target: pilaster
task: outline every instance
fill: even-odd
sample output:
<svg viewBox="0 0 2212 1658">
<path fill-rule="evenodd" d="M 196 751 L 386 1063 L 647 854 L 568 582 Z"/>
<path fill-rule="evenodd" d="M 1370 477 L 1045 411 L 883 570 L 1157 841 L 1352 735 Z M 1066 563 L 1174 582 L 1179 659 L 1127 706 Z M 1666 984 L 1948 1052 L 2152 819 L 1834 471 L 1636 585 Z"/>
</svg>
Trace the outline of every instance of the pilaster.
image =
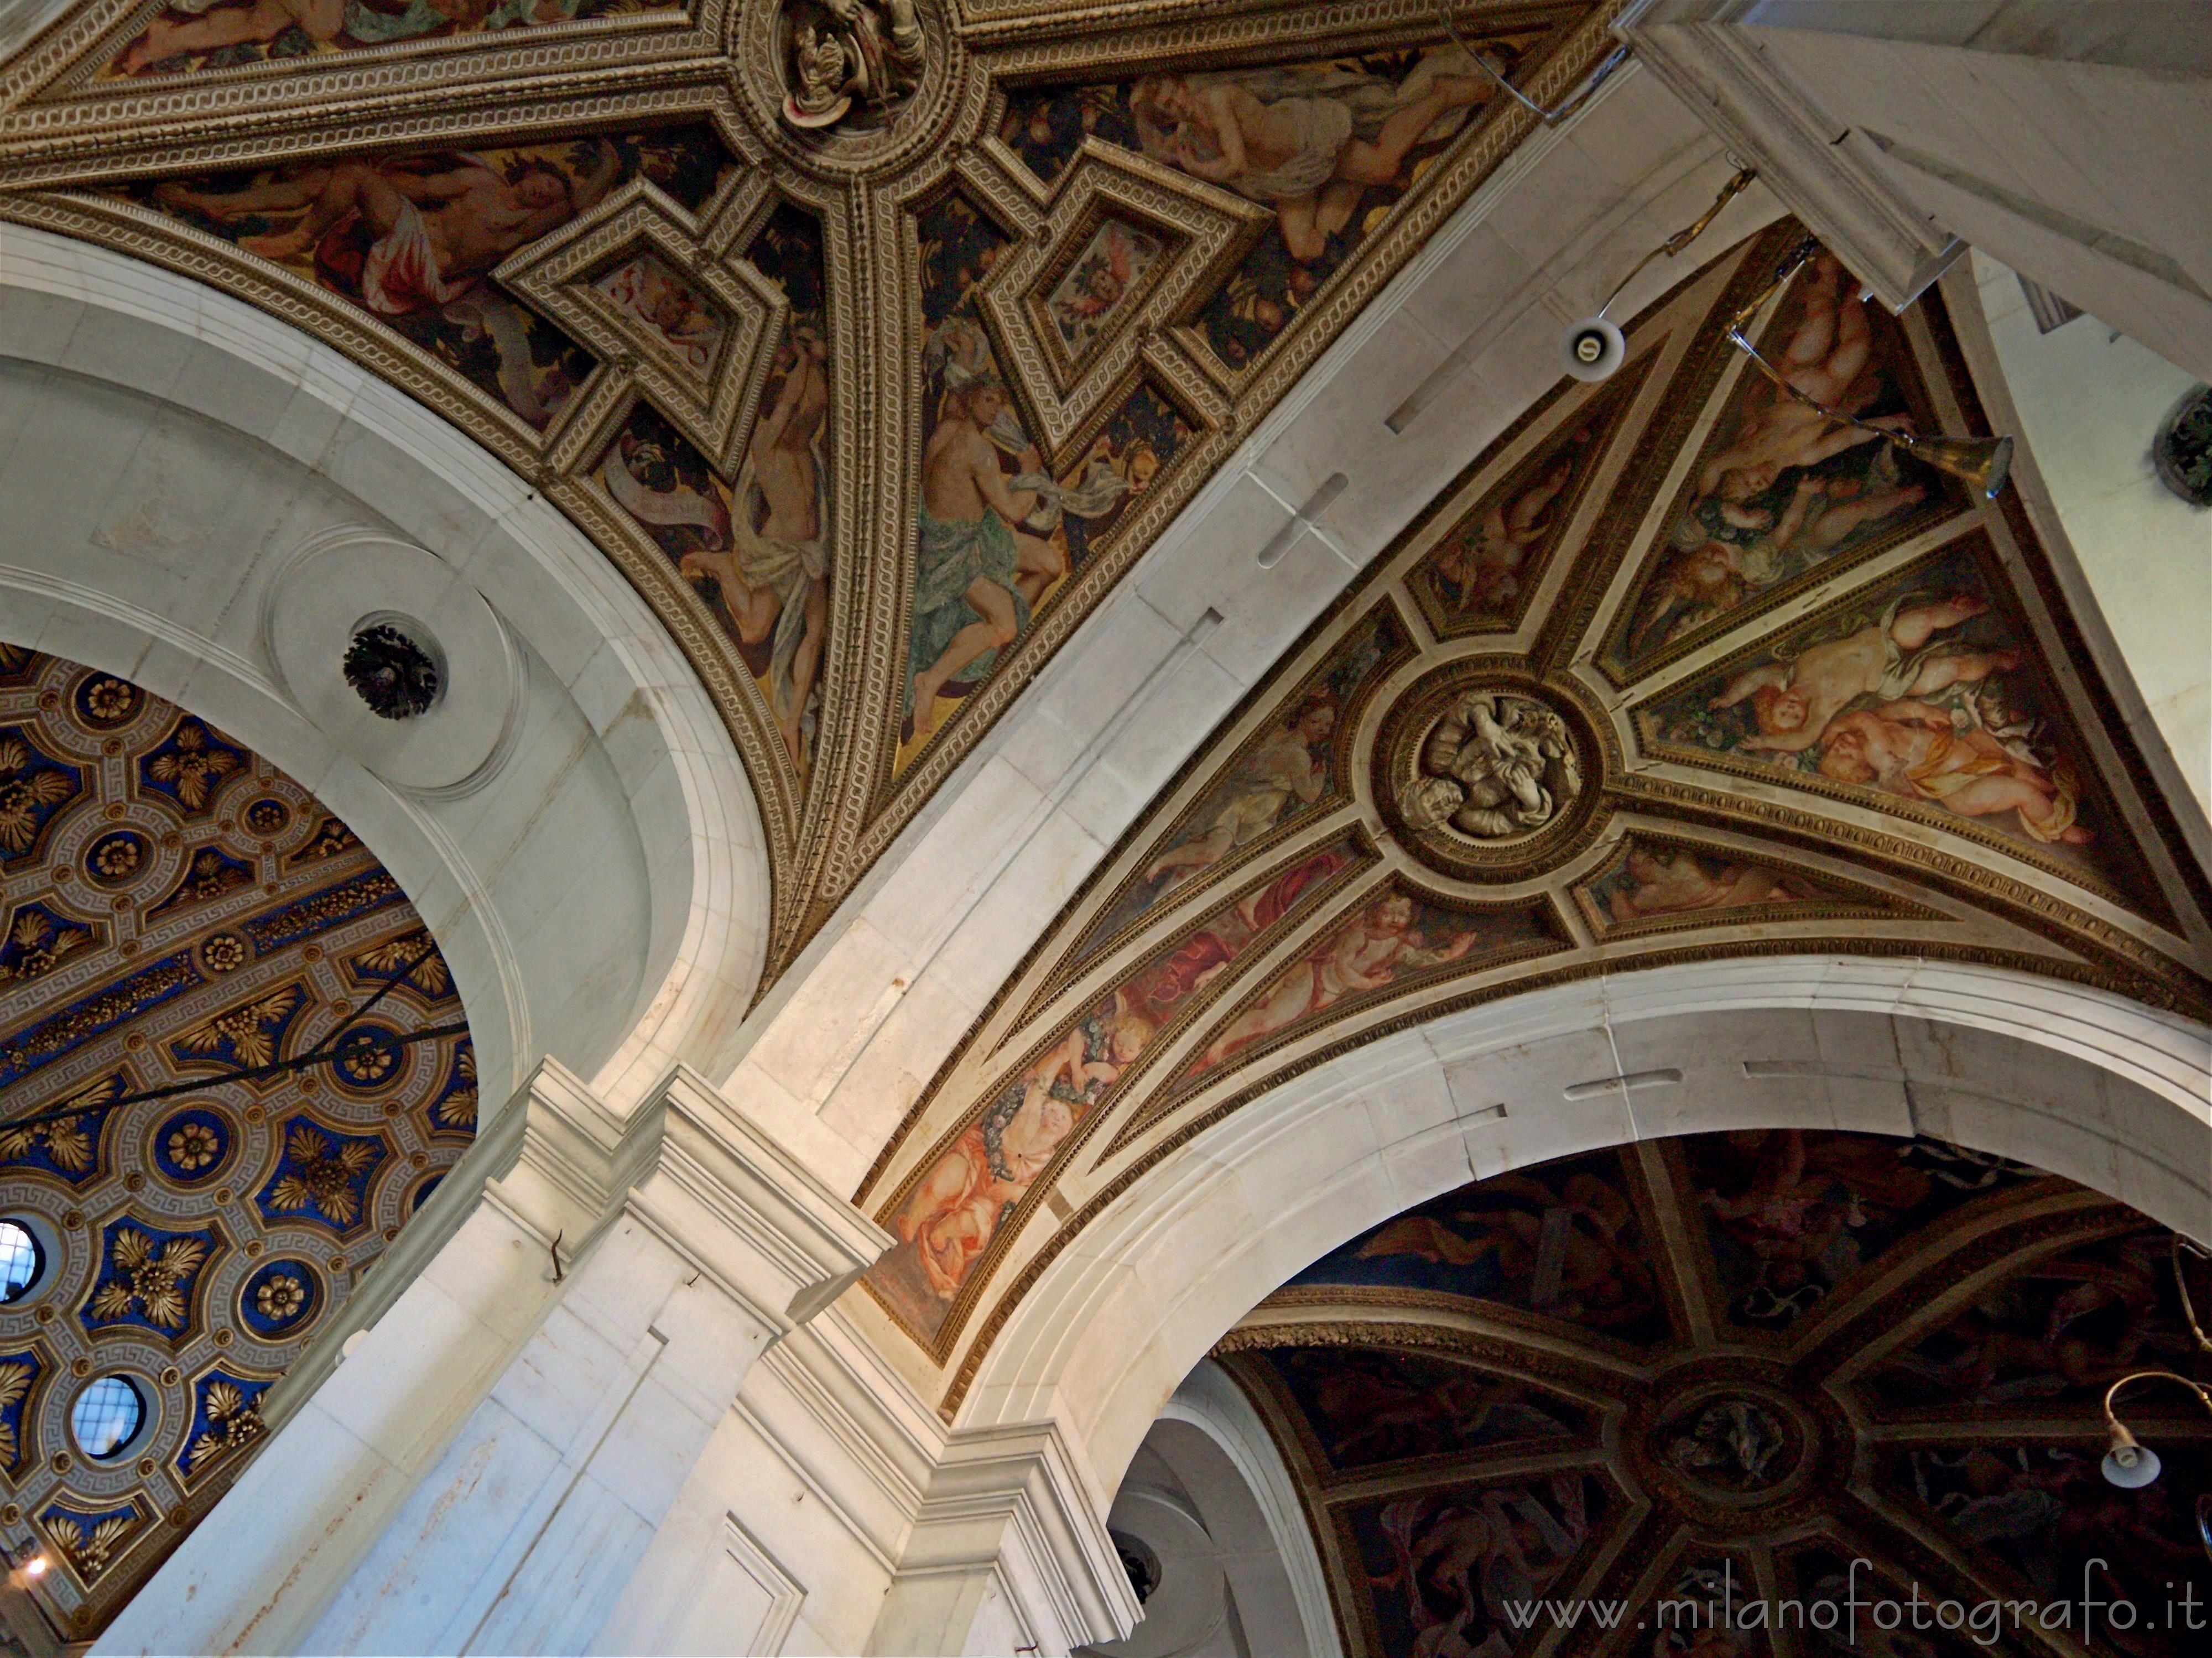
<svg viewBox="0 0 2212 1658">
<path fill-rule="evenodd" d="M 627 1121 L 609 1111 L 573 1074 L 543 1065 L 399 1239 L 341 1327 L 327 1331 L 271 1407 L 277 1428 L 254 1465 L 109 1631 L 103 1650 L 574 1651 L 588 1644 L 758 1355 L 847 1288 L 889 1241 L 694 1075 L 678 1071 Z"/>
</svg>

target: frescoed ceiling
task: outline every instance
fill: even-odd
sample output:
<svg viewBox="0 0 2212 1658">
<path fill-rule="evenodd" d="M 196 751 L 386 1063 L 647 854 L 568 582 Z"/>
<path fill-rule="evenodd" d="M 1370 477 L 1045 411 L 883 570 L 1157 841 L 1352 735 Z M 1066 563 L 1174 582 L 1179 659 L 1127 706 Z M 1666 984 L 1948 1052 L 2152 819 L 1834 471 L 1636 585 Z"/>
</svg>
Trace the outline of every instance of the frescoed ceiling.
<svg viewBox="0 0 2212 1658">
<path fill-rule="evenodd" d="M 954 1412 L 1009 1309 L 1085 1223 L 1176 1146 L 1307 1067 L 1389 1031 L 1545 984 L 1670 962 L 1807 952 L 1992 962 L 2205 1017 L 2212 938 L 2204 886 L 2088 659 L 2015 492 L 1990 503 L 1879 434 L 1987 430 L 1941 293 L 1889 317 L 1826 254 L 1806 264 L 1751 326 L 1765 353 L 1877 430 L 1844 428 L 1784 398 L 1724 341 L 1724 323 L 1792 260 L 1802 233 L 1786 222 L 1717 258 L 1634 321 L 1619 374 L 1595 385 L 1565 381 L 1470 465 L 1339 601 L 1139 819 L 995 998 L 878 1159 L 860 1199 L 901 1242 L 866 1280 L 885 1315 L 940 1368 L 940 1409 Z"/>
<path fill-rule="evenodd" d="M 0 645 L 0 1221 L 36 1240 L 41 1266 L 0 1298 L 0 1544 L 17 1563 L 42 1550 L 56 1567 L 24 1583 L 64 1639 L 100 1628 L 229 1484 L 232 1454 L 263 1433 L 262 1398 L 333 1315 L 476 1134 L 474 1058 L 459 995 L 421 918 L 378 859 L 313 795 L 216 728 L 118 677 Z M 106 1455 L 91 1455 L 71 1418 L 86 1390 L 118 1377 L 137 1390 L 143 1425 Z M 343 1032 L 353 1041 L 327 1061 L 286 1070 Z"/>
<path fill-rule="evenodd" d="M 720 704 L 762 803 L 774 872 L 770 981 L 1020 689 L 1381 284 L 1538 125 L 1492 72 L 1544 100 L 1573 88 L 1612 49 L 1601 0 L 1478 0 L 1443 15 L 1427 0 L 1358 7 L 1137 3 L 1103 10 L 961 0 L 741 5 L 713 0 L 84 0 L 0 70 L 0 216 L 99 242 L 212 282 L 331 343 L 472 434 L 573 518 L 650 600 Z"/>
<path fill-rule="evenodd" d="M 2139 1213 L 2065 1181 L 1939 1142 L 1810 1130 L 1695 1135 L 1557 1160 L 1466 1186 L 1400 1215 L 1319 1260 L 1244 1318 L 1217 1351 L 1265 1418 L 1303 1494 L 1349 1653 L 1369 1658 L 1536 1653 L 1944 1655 L 2081 1651 L 2083 1589 L 2138 1607 L 2135 1628 L 2100 1616 L 2087 1645 L 2130 1658 L 2176 1658 L 2200 1649 L 2212 1577 L 2194 1502 L 2212 1471 L 2212 1423 L 2146 1390 L 2125 1414 L 2166 1458 L 2156 1484 L 2120 1491 L 2101 1478 L 2103 1391 L 2124 1373 L 2156 1368 L 2212 1380 L 2212 1359 L 2189 1332 L 2178 1270 L 2201 1308 L 2212 1274 Z M 1991 1628 L 1988 1602 L 2027 1603 L 2036 1616 Z"/>
</svg>

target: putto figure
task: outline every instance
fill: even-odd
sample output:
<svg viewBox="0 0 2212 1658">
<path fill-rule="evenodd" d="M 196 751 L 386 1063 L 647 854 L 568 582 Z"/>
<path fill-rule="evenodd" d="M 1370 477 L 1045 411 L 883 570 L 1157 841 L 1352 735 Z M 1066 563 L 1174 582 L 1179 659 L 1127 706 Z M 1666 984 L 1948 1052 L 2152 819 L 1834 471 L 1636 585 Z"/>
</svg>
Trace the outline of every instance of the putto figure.
<svg viewBox="0 0 2212 1658">
<path fill-rule="evenodd" d="M 1421 746 L 1420 775 L 1409 802 L 1408 816 L 1419 829 L 1445 823 L 1473 838 L 1488 841 L 1516 839 L 1542 829 L 1579 796 L 1582 786 L 1579 764 L 1564 722 L 1556 713 L 1529 699 L 1511 693 L 1468 693 L 1437 724 Z"/>
<path fill-rule="evenodd" d="M 925 40 L 913 0 L 787 0 L 781 29 L 787 42 L 783 115 L 791 125 L 809 131 L 847 123 L 863 126 L 876 124 L 918 87 L 927 62 Z"/>
</svg>

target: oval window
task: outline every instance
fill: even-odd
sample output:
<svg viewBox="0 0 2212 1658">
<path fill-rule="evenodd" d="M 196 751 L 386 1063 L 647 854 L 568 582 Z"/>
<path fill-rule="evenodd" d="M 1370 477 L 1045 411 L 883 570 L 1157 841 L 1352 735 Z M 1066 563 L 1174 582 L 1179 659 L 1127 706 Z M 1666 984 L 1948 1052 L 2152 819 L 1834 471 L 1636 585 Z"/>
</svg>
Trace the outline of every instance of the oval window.
<svg viewBox="0 0 2212 1658">
<path fill-rule="evenodd" d="M 13 1303 L 23 1297 L 39 1283 L 44 1273 L 44 1253 L 33 1231 L 17 1221 L 0 1219 L 0 1304 Z"/>
<path fill-rule="evenodd" d="M 115 1457 L 135 1439 L 144 1419 L 144 1400 L 135 1383 L 121 1376 L 110 1376 L 95 1380 L 78 1395 L 72 1408 L 70 1420 L 73 1435 L 86 1455 L 97 1461 Z"/>
</svg>

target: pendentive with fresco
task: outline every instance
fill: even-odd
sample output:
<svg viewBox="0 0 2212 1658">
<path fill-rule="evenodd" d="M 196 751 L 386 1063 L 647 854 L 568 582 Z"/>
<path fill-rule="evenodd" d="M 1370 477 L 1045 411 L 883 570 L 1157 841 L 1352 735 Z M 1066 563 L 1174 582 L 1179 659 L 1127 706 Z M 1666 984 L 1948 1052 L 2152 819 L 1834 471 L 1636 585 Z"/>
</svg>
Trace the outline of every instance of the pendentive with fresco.
<svg viewBox="0 0 2212 1658">
<path fill-rule="evenodd" d="M 52 1569 L 21 1581 L 64 1639 L 97 1631 L 216 1502 L 264 1431 L 263 1398 L 339 1309 L 476 1135 L 475 1060 L 458 993 L 422 918 L 372 853 L 307 790 L 210 725 L 120 677 L 0 645 L 0 1535 L 11 1559 L 46 1558 Z"/>
<path fill-rule="evenodd" d="M 1984 420 L 1937 295 L 1897 319 L 1877 313 L 1832 258 L 1805 262 L 1753 323 L 1755 343 L 1873 430 L 1810 417 L 1726 342 L 1726 321 L 1765 286 L 1802 233 L 1784 222 L 1688 278 L 1630 325 L 1626 366 L 1607 382 L 1562 385 L 1471 463 L 1250 696 L 1110 854 L 915 1104 L 860 1198 L 900 1242 L 866 1279 L 882 1309 L 941 1369 L 940 1410 L 953 1413 L 1000 1326 L 1061 1246 L 1176 1145 L 1299 1072 L 1364 1041 L 1480 1002 L 1578 977 L 1721 956 L 1816 952 L 1993 961 L 2203 1016 L 2212 941 L 2202 883 L 2087 664 L 2028 522 L 2008 495 L 1990 502 L 1882 435 L 1975 433 Z"/>
<path fill-rule="evenodd" d="M 1366 9 L 1139 7 L 1105 21 L 1060 9 L 988 17 L 923 0 L 429 4 L 428 0 L 90 0 L 0 67 L 0 216 L 152 258 L 247 299 L 343 350 L 465 429 L 574 520 L 650 601 L 707 683 L 744 755 L 763 810 L 774 873 L 770 981 L 1030 679 L 1358 310 L 1539 123 L 1494 76 L 1547 100 L 1570 92 L 1611 49 L 1603 7 L 1582 0 L 1474 4 L 1443 18 L 1425 0 Z M 189 135 L 173 123 L 176 98 L 196 100 Z M 1540 537 L 1533 505 L 1505 533 Z"/>
<path fill-rule="evenodd" d="M 2183 1297 L 2212 1291 L 2201 1258 L 2126 1206 L 2031 1168 L 1936 1141 L 1801 1129 L 1698 1134 L 1554 1160 L 1459 1187 L 1370 1229 L 1303 1271 L 1241 1321 L 1215 1351 L 1267 1422 L 1307 1510 L 1346 1649 L 1364 1658 L 1534 1652 L 1574 1625 L 1578 1652 L 1967 1654 L 2089 1648 L 2135 1658 L 2179 1658 L 2202 1645 L 2212 1572 L 2189 1496 L 2212 1467 L 2212 1420 L 2185 1403 L 2144 1409 L 2172 1472 L 2158 1485 L 2118 1490 L 2102 1476 L 2104 1392 L 2121 1375 L 2158 1367 L 2212 1382 Z M 2084 1592 L 2140 1608 L 2136 1621 L 2084 1623 Z"/>
</svg>

